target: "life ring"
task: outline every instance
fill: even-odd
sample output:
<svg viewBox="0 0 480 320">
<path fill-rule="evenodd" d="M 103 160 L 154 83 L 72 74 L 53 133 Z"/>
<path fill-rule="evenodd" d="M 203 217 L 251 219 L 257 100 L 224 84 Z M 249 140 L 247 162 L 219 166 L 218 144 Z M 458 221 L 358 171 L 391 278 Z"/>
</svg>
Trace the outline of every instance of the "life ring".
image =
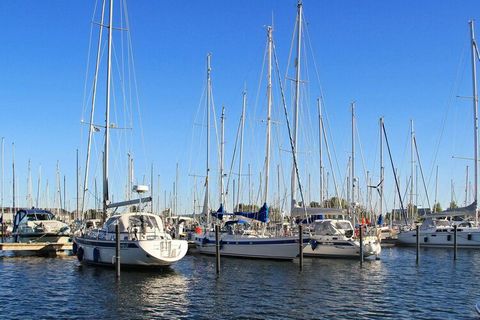
<svg viewBox="0 0 480 320">
<path fill-rule="evenodd" d="M 82 247 L 79 247 L 76 253 L 76 254 L 78 261 L 82 262 L 83 260 L 84 255 L 84 251 Z"/>
<path fill-rule="evenodd" d="M 93 253 L 93 259 L 95 263 L 98 263 L 100 259 L 100 252 L 98 248 L 94 248 Z"/>
</svg>

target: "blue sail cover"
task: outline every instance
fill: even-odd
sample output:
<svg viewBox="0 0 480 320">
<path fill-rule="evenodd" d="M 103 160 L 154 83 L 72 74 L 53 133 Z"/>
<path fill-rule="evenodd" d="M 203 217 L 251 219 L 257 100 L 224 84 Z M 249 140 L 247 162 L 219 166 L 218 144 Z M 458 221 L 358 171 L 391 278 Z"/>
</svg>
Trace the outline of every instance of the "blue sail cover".
<svg viewBox="0 0 480 320">
<path fill-rule="evenodd" d="M 383 216 L 381 213 L 378 218 L 377 224 L 381 226 L 383 225 Z"/>
<path fill-rule="evenodd" d="M 258 212 L 235 212 L 235 215 L 238 215 L 243 216 L 247 218 L 257 220 L 261 222 L 265 222 L 265 223 L 269 221 L 269 209 L 266 203 L 265 202 L 261 208 L 260 208 Z"/>
<path fill-rule="evenodd" d="M 221 204 L 219 209 L 215 212 L 211 212 L 211 215 L 215 217 L 220 220 L 224 219 L 223 218 L 224 213 L 224 209 L 223 204 Z"/>
</svg>

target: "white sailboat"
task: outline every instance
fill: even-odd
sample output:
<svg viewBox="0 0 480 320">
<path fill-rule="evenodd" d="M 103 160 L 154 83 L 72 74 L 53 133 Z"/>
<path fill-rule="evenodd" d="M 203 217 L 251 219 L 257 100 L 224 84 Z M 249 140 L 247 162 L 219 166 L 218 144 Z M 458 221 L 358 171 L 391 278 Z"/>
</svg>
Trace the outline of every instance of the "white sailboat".
<svg viewBox="0 0 480 320">
<path fill-rule="evenodd" d="M 304 208 L 299 207 L 295 198 L 296 194 L 296 185 L 295 166 L 292 170 L 291 191 L 291 216 L 299 215 L 306 220 L 302 221 L 310 226 L 311 240 L 304 250 L 305 256 L 318 257 L 329 257 L 358 258 L 360 255 L 360 243 L 356 237 L 352 223 L 346 219 L 346 216 L 342 209 L 320 208 L 314 208 L 310 207 Z M 294 124 L 293 142 L 294 146 L 294 154 L 296 151 L 297 132 L 300 95 L 300 85 L 301 81 L 300 76 L 301 47 L 303 16 L 303 3 L 299 1 L 297 7 L 297 49 L 295 89 Z M 378 256 L 381 252 L 381 248 L 379 240 L 376 236 L 364 235 L 363 252 L 365 257 L 372 255 Z M 324 131 L 320 101 L 318 101 L 319 116 L 320 148 L 322 147 L 322 134 Z M 352 177 L 354 177 L 353 156 L 354 152 L 354 107 L 352 104 Z M 320 176 L 323 170 L 322 157 L 322 150 L 320 149 Z M 320 182 L 320 199 L 323 200 L 323 186 L 321 177 Z M 355 184 L 352 183 L 352 196 L 354 193 Z"/>
<path fill-rule="evenodd" d="M 476 62 L 479 58 L 478 49 L 475 38 L 474 31 L 474 22 L 469 20 L 471 39 L 472 77 L 473 87 L 473 107 L 474 131 L 474 202 L 465 207 L 448 210 L 442 212 L 429 215 L 423 222 L 419 229 L 419 241 L 422 246 L 435 247 L 453 247 L 454 243 L 454 226 L 452 222 L 446 219 L 448 217 L 461 216 L 469 218 L 474 218 L 474 223 L 466 222 L 457 226 L 457 243 L 458 247 L 473 248 L 480 248 L 480 228 L 478 224 L 478 100 L 476 70 Z M 416 245 L 416 230 L 402 231 L 398 236 L 399 245 Z"/>
<path fill-rule="evenodd" d="M 136 212 L 117 214 L 110 217 L 101 229 L 92 229 L 74 237 L 73 250 L 80 262 L 91 264 L 114 266 L 116 258 L 115 250 L 116 242 L 115 229 L 117 225 L 120 233 L 120 262 L 122 266 L 147 267 L 161 267 L 170 265 L 184 257 L 188 249 L 188 243 L 184 240 L 173 240 L 165 230 L 161 217 L 152 213 Z M 110 121 L 109 116 L 110 110 L 111 67 L 113 22 L 113 0 L 110 0 L 109 9 L 107 78 L 105 133 L 105 140 L 103 164 L 103 212 L 105 220 L 108 209 L 137 204 L 140 209 L 142 202 L 151 201 L 151 197 L 142 199 L 132 200 L 116 203 L 110 203 L 108 187 L 109 141 Z M 140 194 L 149 190 L 147 186 L 135 186 L 133 190 Z M 102 19 L 101 28 L 103 28 L 103 18 L 105 10 L 105 0 L 102 7 Z M 98 51 L 101 47 L 101 30 L 99 44 Z"/>
<path fill-rule="evenodd" d="M 224 223 L 220 243 L 220 254 L 224 256 L 284 260 L 292 260 L 299 254 L 299 243 L 298 237 L 292 236 L 277 236 L 267 231 L 265 223 L 268 223 L 268 211 L 269 209 L 267 204 L 269 188 L 270 144 L 271 117 L 272 95 L 272 64 L 273 42 L 272 34 L 273 30 L 271 26 L 267 27 L 268 55 L 267 96 L 267 116 L 265 174 L 264 204 L 258 212 L 236 212 L 235 215 L 241 218 Z M 207 228 L 202 234 L 196 235 L 195 240 L 199 254 L 215 254 L 216 246 L 215 233 Z M 242 217 L 259 221 L 260 228 L 256 230 L 246 227 L 247 225 Z M 223 212 L 222 207 L 217 214 L 217 224 L 219 216 Z M 305 245 L 309 240 L 307 235 L 304 240 Z M 208 59 L 208 72 L 210 69 L 210 64 Z M 206 191 L 208 192 L 208 176 L 207 179 L 207 187 Z M 208 199 L 208 193 L 205 198 Z"/>
</svg>

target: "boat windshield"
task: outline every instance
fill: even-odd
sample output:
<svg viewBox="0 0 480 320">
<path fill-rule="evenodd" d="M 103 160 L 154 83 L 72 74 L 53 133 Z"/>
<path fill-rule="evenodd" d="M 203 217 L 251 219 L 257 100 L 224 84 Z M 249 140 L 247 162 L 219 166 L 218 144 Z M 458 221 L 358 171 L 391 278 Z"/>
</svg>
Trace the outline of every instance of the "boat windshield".
<svg viewBox="0 0 480 320">
<path fill-rule="evenodd" d="M 151 216 L 141 215 L 133 215 L 129 217 L 129 227 L 132 228 L 136 228 L 134 227 L 140 228 L 146 232 L 154 232 L 157 228 L 158 230 L 158 225 L 156 220 L 155 217 Z"/>
<path fill-rule="evenodd" d="M 446 220 L 437 220 L 435 224 L 436 224 L 436 226 L 442 227 L 446 227 L 450 226 L 450 222 Z"/>
<path fill-rule="evenodd" d="M 332 224 L 332 222 L 330 221 L 316 221 L 315 224 L 315 234 L 318 235 L 334 235 L 338 233 L 338 232 Z"/>
<path fill-rule="evenodd" d="M 54 217 L 52 213 L 47 212 L 44 212 L 40 213 L 31 213 L 27 214 L 27 219 L 28 221 L 47 220 L 53 220 Z"/>
<path fill-rule="evenodd" d="M 350 222 L 348 221 L 337 221 L 335 224 L 335 225 L 337 229 L 346 231 L 347 230 L 353 230 L 353 228 Z"/>
</svg>

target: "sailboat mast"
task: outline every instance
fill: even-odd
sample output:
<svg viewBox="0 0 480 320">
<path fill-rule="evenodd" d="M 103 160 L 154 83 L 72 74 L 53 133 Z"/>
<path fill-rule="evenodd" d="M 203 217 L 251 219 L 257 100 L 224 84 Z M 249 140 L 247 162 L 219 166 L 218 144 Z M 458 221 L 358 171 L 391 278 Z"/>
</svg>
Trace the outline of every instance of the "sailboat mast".
<svg viewBox="0 0 480 320">
<path fill-rule="evenodd" d="M 243 156 L 243 146 L 244 136 L 245 116 L 247 96 L 247 95 L 246 91 L 243 92 L 242 101 L 242 106 L 241 127 L 240 145 L 239 164 L 239 172 L 237 190 L 238 188 L 237 197 L 236 210 L 240 210 L 239 207 L 241 191 L 242 170 Z"/>
<path fill-rule="evenodd" d="M 225 112 L 225 108 L 226 107 L 222 106 L 221 123 L 221 134 L 220 155 L 220 201 L 220 205 L 224 204 L 224 187 L 223 183 L 224 173 L 224 128 Z"/>
<path fill-rule="evenodd" d="M 111 76 L 111 64 L 112 52 L 113 18 L 113 0 L 110 0 L 109 14 L 108 37 L 108 51 L 107 74 L 107 81 L 106 104 L 105 136 L 104 157 L 103 184 L 103 216 L 102 218 L 105 222 L 107 215 L 107 208 L 109 201 L 108 179 L 109 177 L 108 173 L 109 169 L 109 149 L 110 127 L 110 108 Z"/>
<path fill-rule="evenodd" d="M 1 139 L 1 184 L 0 188 L 1 188 L 0 203 L 1 209 L 2 219 L 3 221 L 4 209 L 4 201 L 3 203 L 4 197 L 4 142 L 5 138 L 3 136 Z"/>
<path fill-rule="evenodd" d="M 79 173 L 80 173 L 79 168 L 79 153 L 77 148 L 76 151 L 76 210 L 75 219 L 79 219 L 80 218 L 79 213 Z"/>
<path fill-rule="evenodd" d="M 436 212 L 437 204 L 437 197 L 438 193 L 437 195 L 438 189 L 438 165 L 436 166 L 436 170 L 435 187 L 435 195 L 434 208 L 433 212 L 435 213 Z"/>
<path fill-rule="evenodd" d="M 352 134 L 352 138 L 351 136 L 352 141 L 351 150 L 352 154 L 351 157 L 351 195 L 352 213 L 352 217 L 354 217 L 355 211 L 355 204 L 356 206 L 355 199 L 356 182 L 355 175 L 355 102 L 351 102 L 351 116 Z"/>
<path fill-rule="evenodd" d="M 324 190 L 323 181 L 323 141 L 322 136 L 323 126 L 322 109 L 321 105 L 320 98 L 317 98 L 317 102 L 319 118 L 319 161 L 320 165 L 319 178 L 320 206 L 323 207 L 323 199 L 324 193 L 323 188 Z"/>
<path fill-rule="evenodd" d="M 302 25 L 303 5 L 301 0 L 299 0 L 297 7 L 297 48 L 296 68 L 295 87 L 295 102 L 294 109 L 293 138 L 293 158 L 296 158 L 297 147 L 298 129 L 298 119 L 300 96 L 300 87 L 301 53 L 301 43 Z M 295 164 L 292 164 L 291 183 L 291 205 L 292 211 L 296 204 L 296 175 Z"/>
<path fill-rule="evenodd" d="M 478 57 L 478 50 L 475 39 L 474 30 L 474 20 L 469 21 L 470 27 L 472 49 L 471 53 L 472 63 L 473 103 L 474 115 L 474 192 L 475 214 L 475 220 L 477 226 L 478 224 L 478 95 L 477 90 L 476 67 L 476 60 Z"/>
<path fill-rule="evenodd" d="M 205 187 L 206 185 L 204 212 L 207 216 L 207 223 L 210 224 L 209 205 L 209 184 L 210 162 L 209 154 L 210 150 L 210 115 L 211 93 L 211 55 L 209 52 L 207 55 L 207 145 L 206 168 L 206 180 Z"/>
<path fill-rule="evenodd" d="M 16 195 L 15 188 L 16 190 L 15 183 L 15 146 L 13 142 L 12 145 L 12 189 L 13 187 L 12 194 L 13 210 L 15 213 L 16 209 Z"/>
<path fill-rule="evenodd" d="M 81 214 L 83 219 L 83 213 L 85 206 L 85 198 L 88 188 L 89 164 L 90 160 L 90 153 L 92 140 L 92 136 L 95 129 L 93 122 L 94 122 L 94 114 L 95 108 L 96 94 L 98 75 L 98 71 L 100 63 L 101 51 L 101 46 L 103 31 L 104 17 L 105 5 L 106 1 L 104 0 L 102 6 L 101 18 L 97 51 L 96 64 L 94 77 L 93 82 L 92 104 L 90 116 L 89 129 L 89 133 L 87 145 L 87 153 L 86 160 L 84 181 L 83 190 L 82 203 Z"/>
<path fill-rule="evenodd" d="M 465 197 L 464 206 L 467 206 L 468 204 L 468 191 L 469 175 L 469 167 L 467 164 L 466 169 L 466 173 L 465 190 Z"/>
<path fill-rule="evenodd" d="M 382 131 L 383 126 L 383 122 L 384 120 L 382 116 L 380 119 L 380 179 L 379 192 L 380 198 L 379 209 L 380 215 L 383 214 L 383 194 L 384 176 L 384 170 L 383 149 L 383 129 Z"/>
<path fill-rule="evenodd" d="M 410 197 L 409 210 L 410 216 L 413 220 L 414 212 L 415 214 L 414 205 L 414 196 L 415 188 L 414 190 L 415 172 L 415 166 L 414 145 L 414 128 L 413 119 L 411 119 L 410 122 L 411 130 L 410 134 L 411 140 L 411 167 L 410 188 Z"/>
<path fill-rule="evenodd" d="M 265 177 L 265 184 L 264 203 L 266 204 L 268 199 L 269 185 L 269 178 L 270 156 L 270 151 L 271 119 L 272 95 L 272 51 L 273 47 L 272 32 L 273 30 L 271 26 L 267 26 L 268 46 L 268 61 L 267 84 L 267 117 L 266 140 Z"/>
<path fill-rule="evenodd" d="M 38 209 L 40 206 L 39 207 L 40 196 L 41 180 L 41 166 L 40 164 L 38 174 L 37 190 L 36 201 L 36 205 L 35 205 Z"/>
<path fill-rule="evenodd" d="M 28 163 L 28 176 L 27 181 L 28 179 L 27 186 L 27 204 L 30 209 L 33 205 L 32 189 L 32 185 L 31 166 L 31 161 L 29 158 Z"/>
</svg>

